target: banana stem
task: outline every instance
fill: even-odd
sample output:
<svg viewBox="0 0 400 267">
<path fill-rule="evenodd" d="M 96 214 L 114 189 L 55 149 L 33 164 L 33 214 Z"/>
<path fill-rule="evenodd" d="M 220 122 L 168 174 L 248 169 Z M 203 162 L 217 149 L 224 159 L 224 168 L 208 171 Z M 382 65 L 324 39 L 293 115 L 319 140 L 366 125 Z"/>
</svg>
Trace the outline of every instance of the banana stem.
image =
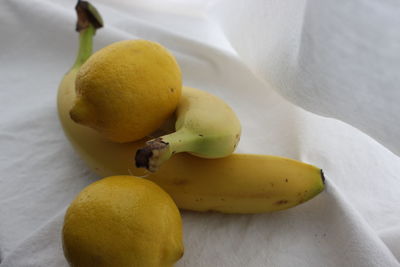
<svg viewBox="0 0 400 267">
<path fill-rule="evenodd" d="M 93 37 L 95 34 L 97 29 L 103 27 L 103 21 L 100 14 L 93 5 L 86 1 L 79 0 L 76 6 L 77 18 L 76 30 L 80 33 L 78 54 L 75 62 L 72 68 L 78 68 L 89 58 L 92 53 L 93 47 Z"/>
<path fill-rule="evenodd" d="M 146 146 L 136 151 L 135 159 L 136 167 L 143 167 L 147 169 L 152 172 L 154 172 L 167 160 L 172 156 L 177 153 L 184 152 L 190 152 L 194 149 L 197 144 L 196 139 L 193 134 L 184 130 L 180 129 L 180 130 L 164 136 L 151 140 L 146 143 Z"/>
<path fill-rule="evenodd" d="M 79 44 L 79 48 L 78 52 L 73 68 L 78 68 L 91 56 L 93 49 L 93 37 L 95 33 L 95 29 L 91 24 L 89 27 L 81 31 L 80 32 Z"/>
<path fill-rule="evenodd" d="M 167 143 L 168 143 L 169 151 L 170 149 L 172 155 L 173 154 L 183 152 L 191 152 L 195 148 L 197 144 L 195 135 L 191 133 L 191 132 L 184 129 L 179 129 L 179 130 L 170 134 L 161 137 L 161 140 Z"/>
</svg>

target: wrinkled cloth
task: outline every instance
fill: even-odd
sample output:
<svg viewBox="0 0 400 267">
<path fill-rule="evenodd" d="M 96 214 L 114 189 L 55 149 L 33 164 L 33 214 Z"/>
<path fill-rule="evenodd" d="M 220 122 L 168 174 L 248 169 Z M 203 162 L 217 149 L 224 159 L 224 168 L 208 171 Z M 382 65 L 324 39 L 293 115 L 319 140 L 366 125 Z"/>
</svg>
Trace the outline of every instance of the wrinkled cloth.
<svg viewBox="0 0 400 267">
<path fill-rule="evenodd" d="M 184 84 L 211 92 L 221 97 L 233 107 L 242 122 L 243 133 L 237 152 L 268 154 L 289 157 L 321 167 L 326 172 L 327 189 L 315 198 L 289 210 L 255 215 L 233 215 L 183 211 L 185 255 L 175 266 L 361 266 L 400 266 L 400 141 L 400 106 L 399 75 L 400 65 L 399 4 L 395 1 L 308 1 L 240 0 L 236 1 L 128 0 L 93 0 L 105 22 L 105 27 L 97 32 L 94 41 L 95 50 L 119 40 L 142 38 L 162 43 L 175 55 L 182 69 Z M 64 213 L 71 201 L 84 187 L 100 178 L 88 169 L 66 140 L 57 117 L 56 106 L 57 86 L 74 61 L 78 45 L 78 35 L 74 30 L 76 19 L 74 1 L 24 0 L 2 0 L 0 4 L 0 170 L 0 267 L 39 266 L 68 266 L 62 252 L 61 233 Z"/>
</svg>

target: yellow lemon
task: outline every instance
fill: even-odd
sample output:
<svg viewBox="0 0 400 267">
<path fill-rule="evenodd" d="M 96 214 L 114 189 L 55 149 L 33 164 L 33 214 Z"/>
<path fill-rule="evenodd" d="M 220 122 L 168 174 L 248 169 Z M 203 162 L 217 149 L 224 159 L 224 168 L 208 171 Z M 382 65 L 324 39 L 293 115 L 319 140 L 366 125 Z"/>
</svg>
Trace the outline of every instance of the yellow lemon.
<svg viewBox="0 0 400 267">
<path fill-rule="evenodd" d="M 98 181 L 85 188 L 73 201 L 66 212 L 62 233 L 64 254 L 71 266 L 82 267 L 164 267 L 171 266 L 183 256 L 182 225 L 180 213 L 170 196 L 157 185 L 149 180 L 132 176 L 112 176 Z"/>
<path fill-rule="evenodd" d="M 82 65 L 77 74 L 76 83 L 76 92 L 77 96 L 75 104 L 70 112 L 71 118 L 76 122 L 90 127 L 96 130 L 104 136 L 114 142 L 128 142 L 138 140 L 148 135 L 159 128 L 168 117 L 175 111 L 181 95 L 182 83 L 181 71 L 173 55 L 160 44 L 145 40 L 127 40 L 114 43 L 96 52 Z"/>
</svg>

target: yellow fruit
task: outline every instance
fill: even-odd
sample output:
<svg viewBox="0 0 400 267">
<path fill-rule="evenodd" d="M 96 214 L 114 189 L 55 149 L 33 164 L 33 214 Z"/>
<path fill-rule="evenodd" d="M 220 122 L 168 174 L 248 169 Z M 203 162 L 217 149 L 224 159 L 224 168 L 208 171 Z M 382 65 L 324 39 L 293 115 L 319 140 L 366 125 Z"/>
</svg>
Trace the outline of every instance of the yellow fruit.
<svg viewBox="0 0 400 267">
<path fill-rule="evenodd" d="M 164 47 L 157 43 L 145 40 L 128 40 L 114 43 L 94 53 L 80 68 L 76 80 L 76 89 L 77 97 L 70 113 L 71 118 L 76 122 L 93 128 L 112 141 L 117 142 L 127 142 L 139 140 L 159 128 L 168 117 L 173 113 L 177 106 L 181 95 L 182 82 L 180 69 L 174 57 Z"/>
<path fill-rule="evenodd" d="M 64 253 L 71 266 L 84 267 L 126 267 L 164 267 L 171 266 L 183 256 L 182 226 L 181 216 L 178 209 L 169 195 L 154 183 L 145 179 L 132 176 L 112 176 L 95 182 L 84 189 L 71 204 L 66 213 L 62 232 Z"/>
<path fill-rule="evenodd" d="M 301 162 L 289 159 L 267 155 L 245 154 L 236 154 L 220 159 L 204 159 L 185 153 L 178 153 L 163 164 L 156 173 L 147 173 L 142 169 L 135 168 L 134 159 L 136 151 L 145 145 L 146 138 L 136 142 L 121 144 L 105 141 L 96 131 L 75 123 L 69 118 L 68 113 L 75 97 L 74 83 L 77 69 L 73 68 L 64 78 L 59 88 L 58 95 L 58 109 L 60 121 L 66 136 L 77 152 L 92 170 L 101 176 L 106 176 L 132 173 L 138 175 L 147 175 L 145 179 L 152 180 L 170 194 L 179 208 L 197 211 L 203 211 L 212 210 L 227 213 L 256 213 L 287 209 L 300 204 L 316 196 L 325 189 L 324 178 L 320 168 Z"/>
</svg>

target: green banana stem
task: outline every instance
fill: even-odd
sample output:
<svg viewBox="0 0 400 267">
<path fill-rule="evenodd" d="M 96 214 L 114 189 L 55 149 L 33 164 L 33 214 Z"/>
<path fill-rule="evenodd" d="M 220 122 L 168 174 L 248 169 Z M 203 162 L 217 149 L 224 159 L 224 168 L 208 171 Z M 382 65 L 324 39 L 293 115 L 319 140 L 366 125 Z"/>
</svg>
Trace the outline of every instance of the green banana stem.
<svg viewBox="0 0 400 267">
<path fill-rule="evenodd" d="M 189 131 L 185 129 L 179 129 L 179 130 L 170 134 L 163 136 L 160 138 L 163 142 L 168 143 L 168 146 L 171 153 L 172 154 L 183 152 L 190 152 L 194 151 L 198 143 L 197 141 L 198 137 L 197 137 Z"/>
<path fill-rule="evenodd" d="M 74 64 L 72 68 L 74 68 L 72 69 L 78 68 L 91 56 L 93 49 L 93 37 L 95 32 L 95 28 L 91 25 L 89 27 L 81 31 L 80 32 L 79 44 L 79 48 L 77 56 Z"/>
<path fill-rule="evenodd" d="M 93 37 L 95 34 L 97 29 L 103 27 L 103 21 L 100 14 L 93 5 L 88 2 L 79 0 L 76 6 L 77 18 L 76 30 L 80 33 L 78 54 L 72 69 L 78 68 L 91 56 L 93 49 Z"/>
<path fill-rule="evenodd" d="M 187 131 L 181 128 L 180 130 L 164 136 L 151 140 L 146 143 L 146 146 L 136 151 L 135 159 L 136 167 L 143 167 L 147 169 L 152 172 L 155 172 L 162 164 L 164 162 L 177 153 L 184 152 L 189 152 L 194 151 L 196 146 L 199 145 L 197 141 L 198 137 Z"/>
</svg>

